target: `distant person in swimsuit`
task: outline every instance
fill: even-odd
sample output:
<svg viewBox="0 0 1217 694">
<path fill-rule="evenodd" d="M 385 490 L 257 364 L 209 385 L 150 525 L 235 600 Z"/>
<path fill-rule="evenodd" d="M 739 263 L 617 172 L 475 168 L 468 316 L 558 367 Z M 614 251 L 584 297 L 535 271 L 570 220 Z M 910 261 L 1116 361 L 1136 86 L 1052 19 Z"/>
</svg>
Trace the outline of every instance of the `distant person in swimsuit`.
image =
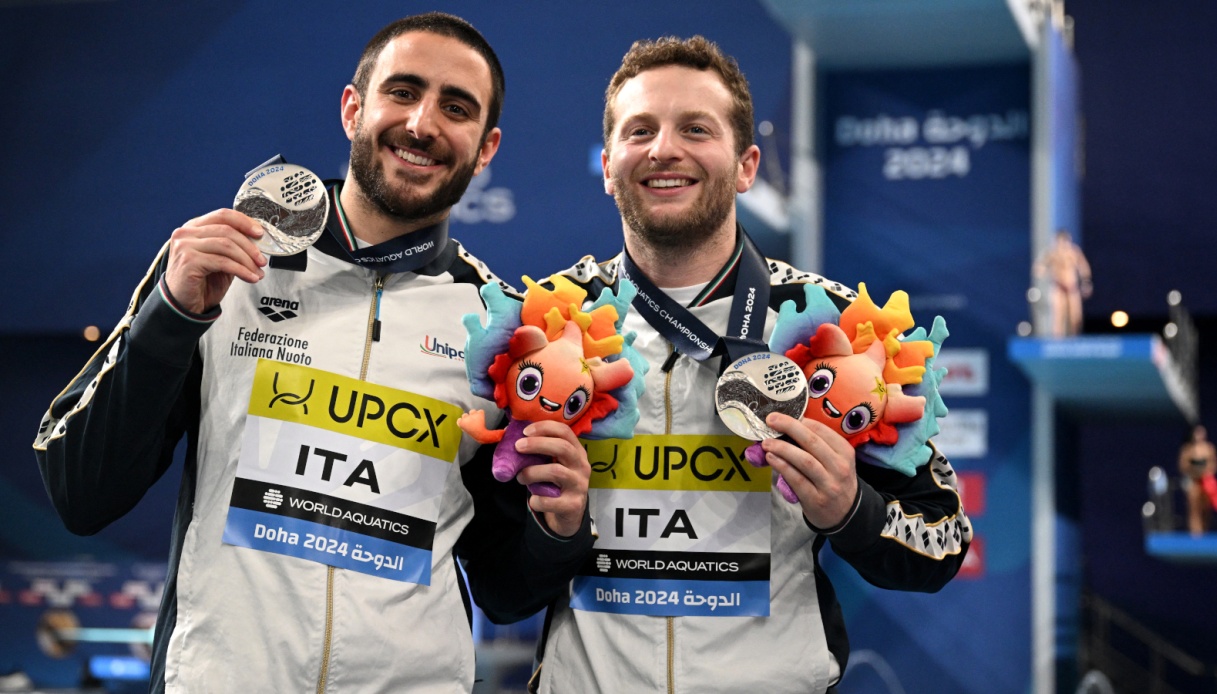
<svg viewBox="0 0 1217 694">
<path fill-rule="evenodd" d="M 1187 519 L 1189 532 L 1194 536 L 1200 535 L 1207 531 L 1211 518 L 1213 505 L 1205 486 L 1206 477 L 1210 480 L 1209 485 L 1213 485 L 1212 479 L 1217 470 L 1217 451 L 1207 437 L 1206 428 L 1202 425 L 1193 426 L 1191 435 L 1180 449 L 1178 464 L 1183 483 L 1188 509 Z"/>
<path fill-rule="evenodd" d="M 1052 282 L 1050 293 L 1052 324 L 1052 336 L 1059 337 L 1080 334 L 1082 322 L 1082 300 L 1090 297 L 1092 292 L 1091 269 L 1079 246 L 1074 244 L 1068 231 L 1062 229 L 1057 231 L 1055 244 L 1041 254 L 1033 266 L 1034 275 L 1038 278 L 1047 274 Z"/>
</svg>

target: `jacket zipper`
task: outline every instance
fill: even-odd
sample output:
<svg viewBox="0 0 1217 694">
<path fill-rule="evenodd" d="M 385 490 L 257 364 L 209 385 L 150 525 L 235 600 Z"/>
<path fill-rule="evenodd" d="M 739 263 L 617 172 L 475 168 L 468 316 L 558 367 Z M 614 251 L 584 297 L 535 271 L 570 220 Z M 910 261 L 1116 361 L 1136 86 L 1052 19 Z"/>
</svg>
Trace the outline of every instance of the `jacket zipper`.
<svg viewBox="0 0 1217 694">
<path fill-rule="evenodd" d="M 366 381 L 372 345 L 380 339 L 380 306 L 385 279 L 385 275 L 377 275 L 372 287 L 374 292 L 369 312 L 362 363 L 358 380 Z M 325 629 L 321 666 L 316 690 L 317 694 L 325 694 L 331 650 L 333 625 L 333 597 L 335 568 L 329 565 L 327 572 Z"/>
<path fill-rule="evenodd" d="M 317 687 L 317 694 L 324 694 L 326 685 L 331 647 L 333 619 L 333 589 L 335 568 L 330 565 L 327 569 L 326 603 L 325 626 L 322 660 Z"/>
<path fill-rule="evenodd" d="M 667 362 L 673 364 L 671 368 L 664 369 L 665 379 L 664 395 L 665 411 L 665 435 L 672 435 L 672 417 L 671 386 L 672 372 L 676 355 L 674 344 L 669 344 L 669 356 Z M 674 617 L 668 616 L 666 620 L 667 648 L 667 694 L 675 694 L 674 667 L 674 653 L 675 649 L 674 640 Z"/>
</svg>

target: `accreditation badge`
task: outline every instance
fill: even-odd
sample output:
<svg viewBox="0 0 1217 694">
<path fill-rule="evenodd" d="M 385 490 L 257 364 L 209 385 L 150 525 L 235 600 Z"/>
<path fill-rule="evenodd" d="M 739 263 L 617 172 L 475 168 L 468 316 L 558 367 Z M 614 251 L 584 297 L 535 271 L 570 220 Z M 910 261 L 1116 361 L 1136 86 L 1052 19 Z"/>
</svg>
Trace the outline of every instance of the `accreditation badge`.
<svg viewBox="0 0 1217 694">
<path fill-rule="evenodd" d="M 280 554 L 394 580 L 430 585 L 434 537 L 445 487 L 462 435 L 456 424 L 462 408 L 443 401 L 307 367 L 260 358 L 256 367 L 224 537 L 224 543 Z"/>
<path fill-rule="evenodd" d="M 730 430 L 742 437 L 754 441 L 780 437 L 779 433 L 767 426 L 765 419 L 771 412 L 780 412 L 797 419 L 802 417 L 809 398 L 807 382 L 801 368 L 791 359 L 773 352 L 757 351 L 737 359 L 726 368 L 715 386 L 715 405 L 720 418 Z"/>
<path fill-rule="evenodd" d="M 571 607 L 583 611 L 661 616 L 769 616 L 770 569 L 771 478 L 768 470 L 757 470 L 745 462 L 744 452 L 750 442 L 730 435 L 637 435 L 630 439 L 584 441 L 592 467 L 588 501 L 599 532 L 594 551 L 572 583 Z"/>
<path fill-rule="evenodd" d="M 297 165 L 279 162 L 265 165 L 250 173 L 236 195 L 232 208 L 257 220 L 266 232 L 256 243 L 263 253 L 273 256 L 293 255 L 311 246 L 324 231 L 329 211 L 329 199 L 322 181 L 308 169 Z"/>
</svg>

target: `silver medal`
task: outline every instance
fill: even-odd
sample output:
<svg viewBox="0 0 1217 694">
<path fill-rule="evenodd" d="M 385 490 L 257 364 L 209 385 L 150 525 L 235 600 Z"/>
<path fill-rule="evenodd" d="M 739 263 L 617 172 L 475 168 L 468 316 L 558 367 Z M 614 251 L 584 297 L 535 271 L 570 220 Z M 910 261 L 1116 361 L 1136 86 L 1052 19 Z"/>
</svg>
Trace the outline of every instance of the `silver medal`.
<svg viewBox="0 0 1217 694">
<path fill-rule="evenodd" d="M 292 255 L 309 247 L 318 239 L 324 230 L 328 215 L 329 199 L 322 181 L 309 170 L 293 164 L 279 163 L 262 167 L 250 174 L 239 190 L 233 208 L 259 221 L 265 232 L 256 244 L 263 253 L 274 256 Z"/>
<path fill-rule="evenodd" d="M 780 433 L 766 426 L 765 419 L 770 412 L 781 412 L 797 419 L 802 417 L 808 401 L 807 381 L 800 367 L 787 357 L 771 352 L 757 352 L 738 359 L 725 370 L 718 380 L 715 391 L 715 405 L 720 418 L 729 429 L 741 437 L 756 441 L 779 437 Z"/>
</svg>

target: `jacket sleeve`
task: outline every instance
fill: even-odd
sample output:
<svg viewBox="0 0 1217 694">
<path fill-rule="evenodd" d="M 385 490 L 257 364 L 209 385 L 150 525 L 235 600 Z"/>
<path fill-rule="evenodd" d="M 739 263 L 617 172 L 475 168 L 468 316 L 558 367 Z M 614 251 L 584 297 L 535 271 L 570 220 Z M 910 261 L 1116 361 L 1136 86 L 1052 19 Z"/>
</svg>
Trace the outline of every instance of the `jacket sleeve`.
<svg viewBox="0 0 1217 694">
<path fill-rule="evenodd" d="M 898 471 L 858 462 L 859 493 L 854 512 L 837 528 L 817 531 L 827 536 L 834 552 L 856 569 L 865 580 L 881 588 L 935 593 L 955 575 L 963 561 L 972 537 L 972 529 L 961 505 L 954 471 L 945 457 L 933 447 L 930 460 L 911 478 Z"/>
<path fill-rule="evenodd" d="M 494 445 L 484 445 L 462 469 L 464 484 L 474 498 L 475 515 L 458 541 L 456 550 L 467 575 L 473 600 L 493 623 L 506 624 L 525 619 L 545 607 L 568 587 L 577 570 L 590 554 L 595 539 L 589 514 L 586 510 L 583 523 L 575 535 L 569 538 L 557 537 L 544 526 L 544 521 L 529 509 L 527 488 L 514 482 L 500 483 L 490 474 Z"/>
<path fill-rule="evenodd" d="M 126 315 L 68 386 L 54 399 L 42 421 L 34 443 L 35 454 L 49 497 L 68 530 L 79 535 L 92 535 L 132 509 L 171 464 L 174 448 L 188 426 L 197 419 L 199 366 L 197 340 L 219 314 L 218 306 L 205 316 L 192 315 L 175 308 L 162 285 L 166 245 L 136 291 Z"/>
</svg>

